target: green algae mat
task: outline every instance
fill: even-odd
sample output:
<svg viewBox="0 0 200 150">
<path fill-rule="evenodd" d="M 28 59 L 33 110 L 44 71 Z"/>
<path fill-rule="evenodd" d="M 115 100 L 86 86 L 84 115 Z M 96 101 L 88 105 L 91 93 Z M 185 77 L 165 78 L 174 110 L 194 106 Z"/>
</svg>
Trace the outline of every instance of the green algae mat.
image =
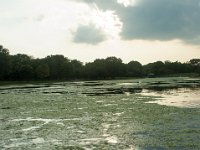
<svg viewBox="0 0 200 150">
<path fill-rule="evenodd" d="M 0 149 L 19 150 L 23 149 L 44 150 L 103 150 L 161 150 L 170 149 L 185 150 L 192 149 L 196 150 L 200 149 L 200 79 L 196 78 L 180 78 L 156 78 L 124 80 L 100 81 L 68 82 L 45 83 L 12 85 L 4 85 L 0 86 Z"/>
</svg>

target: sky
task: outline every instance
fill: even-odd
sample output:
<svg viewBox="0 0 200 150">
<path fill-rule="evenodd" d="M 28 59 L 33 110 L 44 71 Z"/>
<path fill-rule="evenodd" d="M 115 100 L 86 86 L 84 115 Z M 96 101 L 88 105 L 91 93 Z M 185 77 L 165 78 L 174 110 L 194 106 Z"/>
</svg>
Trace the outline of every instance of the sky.
<svg viewBox="0 0 200 150">
<path fill-rule="evenodd" d="M 126 63 L 133 60 L 138 61 L 144 64 L 160 60 L 163 61 L 167 60 L 174 61 L 186 62 L 193 58 L 200 58 L 200 0 L 0 0 L 0 44 L 9 49 L 11 55 L 22 53 L 38 58 L 42 58 L 50 55 L 61 54 L 70 59 L 77 59 L 83 62 L 91 62 L 98 58 L 105 58 L 110 56 L 114 56 L 122 59 Z"/>
</svg>

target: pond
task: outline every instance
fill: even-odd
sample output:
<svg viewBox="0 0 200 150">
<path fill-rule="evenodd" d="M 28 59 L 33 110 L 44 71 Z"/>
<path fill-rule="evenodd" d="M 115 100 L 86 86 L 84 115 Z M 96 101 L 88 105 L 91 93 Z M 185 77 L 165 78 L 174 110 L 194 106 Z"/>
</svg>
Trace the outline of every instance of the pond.
<svg viewBox="0 0 200 150">
<path fill-rule="evenodd" d="M 4 85 L 0 86 L 0 149 L 43 149 L 66 149 L 73 150 L 107 149 L 111 150 L 122 149 L 126 150 L 177 149 L 200 149 L 200 145 L 199 141 L 200 137 L 200 79 L 196 78 L 195 79 L 183 77 L 177 78 L 154 78 L 140 79 L 97 81 L 69 82 L 43 83 L 39 83 L 11 85 Z"/>
</svg>

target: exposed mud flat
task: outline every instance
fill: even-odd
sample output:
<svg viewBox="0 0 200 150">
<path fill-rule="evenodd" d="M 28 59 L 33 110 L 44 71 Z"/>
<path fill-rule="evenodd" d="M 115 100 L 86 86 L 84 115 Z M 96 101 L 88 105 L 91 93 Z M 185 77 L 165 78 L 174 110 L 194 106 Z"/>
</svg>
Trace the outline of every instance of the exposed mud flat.
<svg viewBox="0 0 200 150">
<path fill-rule="evenodd" d="M 200 140 L 200 104 L 199 100 L 200 96 L 200 80 L 191 78 L 154 78 L 152 79 L 142 79 L 124 80 L 102 81 L 69 82 L 41 84 L 11 85 L 0 87 L 0 149 L 67 149 L 85 150 L 96 149 L 123 149 L 127 150 L 166 149 L 200 149 L 199 138 Z"/>
</svg>

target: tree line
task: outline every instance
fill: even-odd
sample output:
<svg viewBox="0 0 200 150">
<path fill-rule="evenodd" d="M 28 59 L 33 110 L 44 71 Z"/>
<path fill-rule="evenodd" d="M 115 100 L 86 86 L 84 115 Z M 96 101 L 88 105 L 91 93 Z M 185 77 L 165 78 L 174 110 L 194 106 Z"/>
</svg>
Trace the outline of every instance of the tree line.
<svg viewBox="0 0 200 150">
<path fill-rule="evenodd" d="M 200 75 L 200 59 L 192 59 L 186 63 L 165 61 L 166 62 L 158 61 L 144 65 L 137 61 L 131 61 L 127 64 L 122 62 L 120 58 L 113 57 L 109 57 L 105 59 L 97 59 L 91 62 L 84 64 L 77 60 L 71 60 L 67 58 L 62 55 L 50 55 L 44 58 L 38 59 L 33 58 L 25 54 L 10 55 L 9 50 L 0 45 L 0 80 L 65 80 L 88 79 L 111 79 L 123 77 L 151 77 L 155 76 L 157 77 L 162 76 L 166 76 L 185 73 L 194 73 Z"/>
</svg>

